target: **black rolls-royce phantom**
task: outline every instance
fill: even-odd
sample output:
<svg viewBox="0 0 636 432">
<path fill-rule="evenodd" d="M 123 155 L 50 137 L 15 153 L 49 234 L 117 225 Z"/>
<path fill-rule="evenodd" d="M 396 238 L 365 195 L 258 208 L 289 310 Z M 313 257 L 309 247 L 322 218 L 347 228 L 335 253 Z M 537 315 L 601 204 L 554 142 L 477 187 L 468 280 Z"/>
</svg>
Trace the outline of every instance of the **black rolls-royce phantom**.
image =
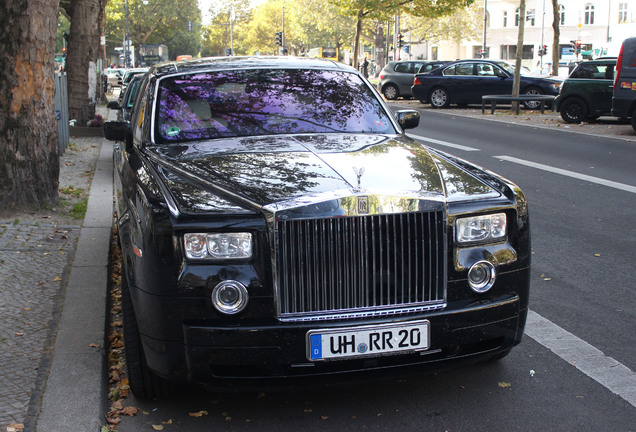
<svg viewBox="0 0 636 432">
<path fill-rule="evenodd" d="M 522 339 L 528 305 L 530 261 L 530 236 L 527 203 L 521 190 L 511 182 L 454 157 L 426 147 L 403 134 L 405 129 L 419 126 L 419 113 L 408 109 L 392 113 L 372 85 L 353 68 L 331 61 L 282 57 L 232 57 L 163 64 L 152 68 L 143 78 L 129 122 L 106 122 L 105 137 L 117 141 L 114 154 L 118 233 L 123 255 L 122 286 L 125 346 L 131 388 L 140 398 L 159 395 L 167 379 L 217 387 L 228 380 L 280 380 L 347 373 L 432 369 L 460 359 L 501 358 Z"/>
</svg>

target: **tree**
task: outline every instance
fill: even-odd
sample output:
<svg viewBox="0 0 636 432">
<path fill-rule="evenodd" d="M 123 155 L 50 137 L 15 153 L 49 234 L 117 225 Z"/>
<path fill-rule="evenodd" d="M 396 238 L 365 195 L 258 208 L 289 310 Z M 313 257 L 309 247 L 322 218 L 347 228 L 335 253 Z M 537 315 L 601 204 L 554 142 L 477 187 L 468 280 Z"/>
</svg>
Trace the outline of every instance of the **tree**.
<svg viewBox="0 0 636 432">
<path fill-rule="evenodd" d="M 237 42 L 244 39 L 243 29 L 247 29 L 244 24 L 250 21 L 252 11 L 248 0 L 229 0 L 218 6 L 212 5 L 209 11 L 211 18 L 210 23 L 202 28 L 202 56 L 225 56 L 225 50 L 233 44 L 236 53 L 245 54 L 245 47 Z M 232 24 L 232 30 L 230 26 L 231 14 L 233 19 Z"/>
<path fill-rule="evenodd" d="M 519 14 L 520 18 L 519 23 L 517 47 L 515 67 L 515 71 L 513 80 L 512 97 L 518 97 L 520 92 L 520 75 L 523 50 L 524 33 L 526 17 L 526 5 L 525 0 L 520 0 Z M 511 109 L 516 110 L 519 102 L 517 101 L 513 101 Z"/>
<path fill-rule="evenodd" d="M 40 207 L 46 203 L 56 200 L 58 196 L 59 158 L 57 146 L 56 117 L 53 109 L 55 88 L 54 79 L 54 53 L 59 0 L 14 0 L 0 3 L 0 14 L 3 18 L 3 24 L 0 28 L 0 116 L 0 208 L 4 210 L 25 207 Z"/>
<path fill-rule="evenodd" d="M 167 46 L 170 57 L 174 59 L 177 55 L 184 54 L 197 55 L 200 49 L 201 13 L 196 0 L 180 0 L 176 6 L 174 0 L 128 0 L 128 33 L 130 41 L 135 50 L 135 58 L 139 58 L 139 46 L 147 44 L 163 44 Z M 126 32 L 126 0 L 110 0 L 106 13 L 106 26 L 107 52 L 112 53 L 115 47 L 123 47 L 123 43 Z"/>
<path fill-rule="evenodd" d="M 404 13 L 419 17 L 439 17 L 447 15 L 458 9 L 464 8 L 470 6 L 475 0 L 420 0 L 416 1 L 412 0 L 328 0 L 333 4 L 339 7 L 344 14 L 356 17 L 356 34 L 354 44 L 354 67 L 358 68 L 358 58 L 363 19 L 387 19 L 397 13 Z"/>
<path fill-rule="evenodd" d="M 62 3 L 64 9 L 71 22 L 66 63 L 69 114 L 69 118 L 77 120 L 80 125 L 84 124 L 95 116 L 95 106 L 101 95 L 98 77 L 98 59 L 103 58 L 103 52 L 100 48 L 100 40 L 102 35 L 105 6 L 108 0 L 76 0 Z"/>
<path fill-rule="evenodd" d="M 560 50 L 559 48 L 560 30 L 559 24 L 560 22 L 559 9 L 559 5 L 558 0 L 552 0 L 553 12 L 553 21 L 552 25 L 553 29 L 552 60 L 552 75 L 557 76 L 558 74 Z"/>
</svg>

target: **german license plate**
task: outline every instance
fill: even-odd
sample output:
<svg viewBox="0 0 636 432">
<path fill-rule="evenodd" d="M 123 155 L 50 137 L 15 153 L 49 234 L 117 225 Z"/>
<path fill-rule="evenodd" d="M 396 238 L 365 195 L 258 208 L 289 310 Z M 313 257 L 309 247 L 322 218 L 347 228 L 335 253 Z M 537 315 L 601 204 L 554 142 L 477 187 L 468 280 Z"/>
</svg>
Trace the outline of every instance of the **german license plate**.
<svg viewBox="0 0 636 432">
<path fill-rule="evenodd" d="M 399 354 L 427 350 L 430 343 L 430 324 L 428 320 L 407 323 L 387 324 L 375 326 L 366 326 L 319 330 L 310 330 L 307 334 L 307 358 L 312 361 L 335 360 L 357 357 Z"/>
</svg>

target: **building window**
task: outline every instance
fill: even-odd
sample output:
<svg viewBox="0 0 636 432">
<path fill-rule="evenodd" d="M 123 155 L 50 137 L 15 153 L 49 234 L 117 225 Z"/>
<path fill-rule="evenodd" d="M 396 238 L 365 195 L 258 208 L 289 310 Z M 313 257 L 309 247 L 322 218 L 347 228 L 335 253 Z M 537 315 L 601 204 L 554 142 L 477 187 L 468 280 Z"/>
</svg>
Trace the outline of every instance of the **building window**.
<svg viewBox="0 0 636 432">
<path fill-rule="evenodd" d="M 619 10 L 618 23 L 620 24 L 627 23 L 627 16 L 628 4 L 626 3 L 619 3 Z"/>
<path fill-rule="evenodd" d="M 563 5 L 559 5 L 559 23 L 561 26 L 565 25 L 565 9 Z"/>
<path fill-rule="evenodd" d="M 503 60 L 511 60 L 516 59 L 517 45 L 500 45 L 500 58 Z M 522 59 L 534 59 L 534 45 L 523 45 L 522 54 Z"/>
<path fill-rule="evenodd" d="M 584 23 L 587 25 L 593 25 L 594 23 L 594 6 L 591 4 L 587 4 L 585 7 L 585 16 Z"/>
<path fill-rule="evenodd" d="M 515 12 L 515 26 L 517 27 L 519 26 L 520 18 L 520 11 L 518 7 Z"/>
<path fill-rule="evenodd" d="M 526 11 L 526 21 L 529 21 L 531 26 L 535 26 L 535 16 L 536 14 L 534 9 L 531 9 Z"/>
<path fill-rule="evenodd" d="M 508 17 L 507 11 L 503 11 L 503 27 L 505 28 L 507 27 L 507 23 Z"/>
<path fill-rule="evenodd" d="M 434 60 L 438 60 L 438 48 L 439 47 L 435 46 L 431 48 L 431 59 Z"/>
</svg>

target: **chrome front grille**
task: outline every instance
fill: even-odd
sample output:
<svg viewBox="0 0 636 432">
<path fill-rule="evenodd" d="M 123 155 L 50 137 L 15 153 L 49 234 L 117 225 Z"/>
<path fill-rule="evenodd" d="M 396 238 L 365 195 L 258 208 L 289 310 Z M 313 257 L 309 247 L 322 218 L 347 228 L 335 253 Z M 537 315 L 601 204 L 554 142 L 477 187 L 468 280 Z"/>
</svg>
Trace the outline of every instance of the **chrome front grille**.
<svg viewBox="0 0 636 432">
<path fill-rule="evenodd" d="M 445 283 L 446 255 L 444 214 L 442 210 L 434 211 L 318 219 L 282 220 L 277 221 L 277 296 L 280 319 L 286 320 L 307 320 L 401 313 L 443 307 L 445 300 Z"/>
</svg>

